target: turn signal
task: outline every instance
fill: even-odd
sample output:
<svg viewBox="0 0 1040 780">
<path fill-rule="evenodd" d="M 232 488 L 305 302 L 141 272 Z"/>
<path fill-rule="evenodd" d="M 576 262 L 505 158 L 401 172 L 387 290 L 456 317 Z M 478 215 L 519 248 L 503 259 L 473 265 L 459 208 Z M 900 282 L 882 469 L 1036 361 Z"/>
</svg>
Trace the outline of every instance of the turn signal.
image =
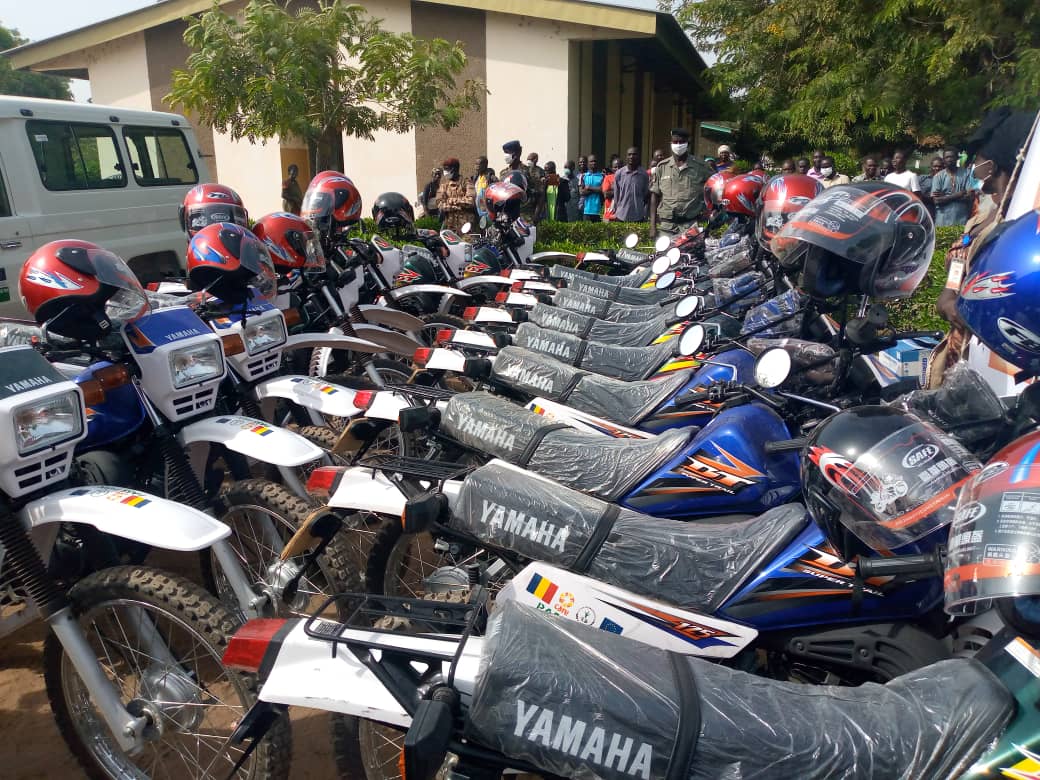
<svg viewBox="0 0 1040 780">
<path fill-rule="evenodd" d="M 464 309 L 462 316 L 464 320 L 469 320 L 475 319 L 478 315 L 479 311 L 479 307 L 468 307 Z"/>
<path fill-rule="evenodd" d="M 95 370 L 92 374 L 93 378 L 99 382 L 102 388 L 108 391 L 131 383 L 131 375 L 129 369 L 124 365 L 118 363 Z"/>
<path fill-rule="evenodd" d="M 241 336 L 237 333 L 233 333 L 221 336 L 221 340 L 225 356 L 234 356 L 245 352 L 245 345 Z"/>
<path fill-rule="evenodd" d="M 522 292 L 524 287 L 524 281 L 516 281 L 511 286 L 511 292 Z"/>
<path fill-rule="evenodd" d="M 231 638 L 223 655 L 223 664 L 230 669 L 255 674 L 259 672 L 265 657 L 270 649 L 279 649 L 282 640 L 277 637 L 289 621 L 282 619 L 253 619 L 245 623 Z"/>
<path fill-rule="evenodd" d="M 509 296 L 509 292 L 500 292 L 495 295 L 495 301 L 499 303 L 506 303 Z"/>
<path fill-rule="evenodd" d="M 84 397 L 84 402 L 87 407 L 97 406 L 105 402 L 105 391 L 101 382 L 95 379 L 80 382 L 79 385 Z"/>
<path fill-rule="evenodd" d="M 421 348 L 416 350 L 413 356 L 413 361 L 417 366 L 424 367 L 426 366 L 432 355 L 433 350 L 429 348 Z"/>
<path fill-rule="evenodd" d="M 368 390 L 356 391 L 353 401 L 353 405 L 360 410 L 366 410 L 371 406 L 375 399 L 377 391 Z"/>
<path fill-rule="evenodd" d="M 302 320 L 302 316 L 298 309 L 294 308 L 288 308 L 282 311 L 285 321 L 287 327 L 291 327 L 300 324 Z"/>
<path fill-rule="evenodd" d="M 451 342 L 455 329 L 442 329 L 437 331 L 435 341 L 438 344 Z"/>
</svg>

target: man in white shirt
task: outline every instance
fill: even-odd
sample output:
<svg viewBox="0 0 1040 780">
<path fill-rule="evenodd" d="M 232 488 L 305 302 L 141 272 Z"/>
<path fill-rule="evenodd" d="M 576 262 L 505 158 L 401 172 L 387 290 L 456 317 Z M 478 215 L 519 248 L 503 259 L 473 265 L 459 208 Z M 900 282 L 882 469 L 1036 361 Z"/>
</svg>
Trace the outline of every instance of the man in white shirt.
<svg viewBox="0 0 1040 780">
<path fill-rule="evenodd" d="M 902 150 L 898 150 L 893 154 L 892 161 L 892 171 L 885 176 L 884 181 L 890 183 L 919 194 L 920 188 L 918 176 L 913 172 L 906 169 L 906 153 Z"/>
</svg>

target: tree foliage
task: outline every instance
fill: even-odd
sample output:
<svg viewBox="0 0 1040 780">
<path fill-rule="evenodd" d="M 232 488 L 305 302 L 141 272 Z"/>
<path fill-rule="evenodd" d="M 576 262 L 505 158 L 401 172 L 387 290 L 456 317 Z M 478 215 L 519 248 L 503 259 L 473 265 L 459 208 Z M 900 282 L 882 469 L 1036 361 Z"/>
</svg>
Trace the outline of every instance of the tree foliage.
<svg viewBox="0 0 1040 780">
<path fill-rule="evenodd" d="M 316 8 L 304 8 L 294 13 L 273 0 L 250 0 L 240 21 L 215 7 L 190 21 L 183 37 L 191 51 L 184 70 L 174 71 L 169 101 L 193 112 L 208 124 L 236 139 L 267 139 L 276 135 L 300 137 L 318 149 L 318 167 L 325 167 L 342 133 L 370 140 L 376 130 L 404 131 L 417 126 L 439 125 L 447 129 L 457 125 L 466 109 L 479 108 L 484 85 L 470 79 L 458 88 L 455 81 L 467 61 L 461 44 L 386 31 L 359 6 L 336 1 L 320 0 Z"/>
<path fill-rule="evenodd" d="M 12 69 L 9 60 L 5 57 L 0 57 L 0 94 L 67 100 L 72 100 L 72 95 L 69 86 L 69 79 L 51 75 Z M 6 28 L 0 25 L 0 51 L 4 51 L 29 42 L 18 34 L 18 30 Z"/>
<path fill-rule="evenodd" d="M 673 11 L 701 47 L 714 52 L 719 59 L 710 71 L 714 89 L 743 99 L 746 123 L 754 134 L 779 147 L 805 142 L 818 146 L 852 146 L 864 150 L 879 143 L 905 142 L 932 145 L 958 140 L 988 107 L 1005 104 L 1035 110 L 1040 102 L 1040 7 L 1036 0 L 729 0 L 675 0 Z"/>
</svg>

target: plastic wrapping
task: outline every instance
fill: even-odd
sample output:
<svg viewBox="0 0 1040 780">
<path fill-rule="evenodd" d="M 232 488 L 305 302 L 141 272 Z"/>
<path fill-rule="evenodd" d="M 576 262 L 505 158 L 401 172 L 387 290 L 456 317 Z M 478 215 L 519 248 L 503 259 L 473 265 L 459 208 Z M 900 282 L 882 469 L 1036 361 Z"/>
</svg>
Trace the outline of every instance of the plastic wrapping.
<svg viewBox="0 0 1040 780">
<path fill-rule="evenodd" d="M 891 404 L 931 422 L 956 438 L 970 450 L 995 440 L 1006 424 L 1006 411 L 1004 405 L 983 377 L 961 360 L 947 372 L 941 385 L 933 390 L 916 390 L 896 398 Z"/>
<path fill-rule="evenodd" d="M 837 354 L 831 345 L 795 338 L 768 338 L 754 337 L 747 340 L 747 348 L 756 355 L 770 348 L 783 348 L 791 355 L 793 366 L 796 370 L 801 370 L 822 360 L 830 361 L 804 371 L 803 376 L 814 384 L 821 385 L 833 382 L 837 363 Z"/>
<path fill-rule="evenodd" d="M 734 258 L 749 254 L 752 247 L 752 240 L 750 236 L 743 236 L 736 242 L 723 247 L 720 240 L 710 247 L 706 246 L 705 259 L 710 267 L 731 261 Z"/>
<path fill-rule="evenodd" d="M 730 278 L 753 268 L 751 247 L 738 251 L 727 257 L 709 264 L 709 275 L 713 278 Z"/>
<path fill-rule="evenodd" d="M 14 321 L 0 322 L 0 346 L 13 346 L 30 345 L 35 337 L 44 342 L 42 329 L 35 323 Z"/>
<path fill-rule="evenodd" d="M 553 300 L 554 305 L 613 322 L 642 322 L 661 315 L 663 308 L 655 304 L 635 306 L 587 295 L 568 288 L 564 288 L 556 293 Z"/>
<path fill-rule="evenodd" d="M 590 280 L 579 278 L 570 279 L 567 289 L 594 297 L 607 299 L 630 305 L 655 305 L 667 298 L 669 294 L 667 290 L 659 290 L 655 288 L 641 288 L 622 286 L 610 281 Z"/>
<path fill-rule="evenodd" d="M 668 329 L 668 312 L 663 309 L 653 317 L 641 322 L 625 323 L 610 322 L 556 306 L 538 303 L 528 312 L 528 321 L 544 328 L 575 335 L 584 335 L 591 340 L 622 346 L 643 346 L 649 344 Z"/>
<path fill-rule="evenodd" d="M 601 274 L 556 264 L 549 269 L 552 277 L 568 280 L 597 281 L 617 286 L 638 288 L 650 278 L 652 272 L 649 267 L 636 269 L 633 273 L 622 275 L 613 275 Z"/>
<path fill-rule="evenodd" d="M 750 309 L 765 299 L 765 293 L 764 276 L 758 272 L 748 272 L 732 278 L 722 279 L 715 279 L 713 283 L 713 292 L 719 306 L 732 315 L 741 316 Z"/>
<path fill-rule="evenodd" d="M 714 612 L 754 571 L 806 526 L 806 511 L 801 504 L 789 504 L 769 510 L 758 517 L 732 522 L 707 521 L 685 522 L 652 517 L 623 508 L 606 538 L 585 573 L 597 580 L 688 609 Z M 486 541 L 528 557 L 563 567 L 571 567 L 609 507 L 607 501 L 570 490 L 551 480 L 497 461 L 473 471 L 466 479 L 454 508 L 452 525 Z"/>
<path fill-rule="evenodd" d="M 623 380 L 640 380 L 649 377 L 673 355 L 673 345 L 668 342 L 651 346 L 628 347 L 583 340 L 576 336 L 542 328 L 529 322 L 519 325 L 513 342 L 519 347 L 551 356 L 561 361 L 601 374 Z"/>
<path fill-rule="evenodd" d="M 754 331 L 761 338 L 775 338 L 785 336 L 792 336 L 800 332 L 804 314 L 802 310 L 807 300 L 806 296 L 796 289 L 792 288 L 750 309 L 745 316 L 741 332 L 741 336 Z"/>
<path fill-rule="evenodd" d="M 449 403 L 442 420 L 442 431 L 465 445 L 511 462 L 519 460 L 536 436 L 541 436 L 529 458 L 527 466 L 531 471 L 549 476 L 560 484 L 553 485 L 558 492 L 563 485 L 613 501 L 626 494 L 652 471 L 674 456 L 689 440 L 691 432 L 679 430 L 648 439 L 612 438 L 568 428 L 559 428 L 546 434 L 539 434 L 540 429 L 555 423 L 551 420 L 501 398 L 485 393 L 468 393 L 455 396 Z"/>
<path fill-rule="evenodd" d="M 974 659 L 948 659 L 902 676 L 884 685 L 869 683 L 857 687 L 817 686 L 766 679 L 690 656 L 679 656 L 570 620 L 553 620 L 529 607 L 512 602 L 498 605 L 490 621 L 467 725 L 467 735 L 481 743 L 564 778 L 617 780 L 666 778 L 673 754 L 690 756 L 679 775 L 695 780 L 869 780 L 943 780 L 966 770 L 1004 729 L 1014 711 L 1014 698 L 998 678 Z M 699 735 L 691 752 L 675 751 L 681 716 L 699 718 Z M 682 664 L 693 678 L 692 690 L 676 674 Z"/>
<path fill-rule="evenodd" d="M 692 370 L 677 371 L 666 379 L 628 382 L 587 372 L 546 356 L 513 346 L 501 349 L 492 364 L 492 379 L 533 396 L 541 396 L 565 402 L 570 406 L 624 425 L 634 425 L 649 414 L 690 380 Z"/>
</svg>

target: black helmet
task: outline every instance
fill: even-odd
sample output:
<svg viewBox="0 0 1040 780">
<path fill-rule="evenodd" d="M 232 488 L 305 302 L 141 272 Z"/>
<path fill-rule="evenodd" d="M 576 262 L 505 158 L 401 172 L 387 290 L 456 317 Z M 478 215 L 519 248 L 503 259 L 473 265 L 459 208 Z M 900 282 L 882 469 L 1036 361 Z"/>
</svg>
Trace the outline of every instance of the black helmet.
<svg viewBox="0 0 1040 780">
<path fill-rule="evenodd" d="M 412 245 L 406 245 L 401 248 L 402 258 L 401 267 L 391 281 L 394 287 L 399 287 L 417 283 L 432 284 L 437 284 L 442 282 L 441 276 L 438 272 L 437 263 L 431 252 L 423 247 Z"/>
<path fill-rule="evenodd" d="M 915 416 L 890 407 L 864 406 L 838 412 L 817 427 L 807 442 L 801 468 L 802 488 L 809 511 L 843 560 L 890 551 L 902 553 L 927 552 L 943 540 L 943 533 L 934 534 L 952 521 L 958 492 L 971 473 L 982 466 L 957 441 Z"/>
<path fill-rule="evenodd" d="M 392 229 L 411 228 L 414 223 L 414 214 L 413 207 L 405 196 L 396 192 L 386 192 L 376 198 L 372 208 L 372 215 L 378 229 L 383 230 Z"/>
</svg>

